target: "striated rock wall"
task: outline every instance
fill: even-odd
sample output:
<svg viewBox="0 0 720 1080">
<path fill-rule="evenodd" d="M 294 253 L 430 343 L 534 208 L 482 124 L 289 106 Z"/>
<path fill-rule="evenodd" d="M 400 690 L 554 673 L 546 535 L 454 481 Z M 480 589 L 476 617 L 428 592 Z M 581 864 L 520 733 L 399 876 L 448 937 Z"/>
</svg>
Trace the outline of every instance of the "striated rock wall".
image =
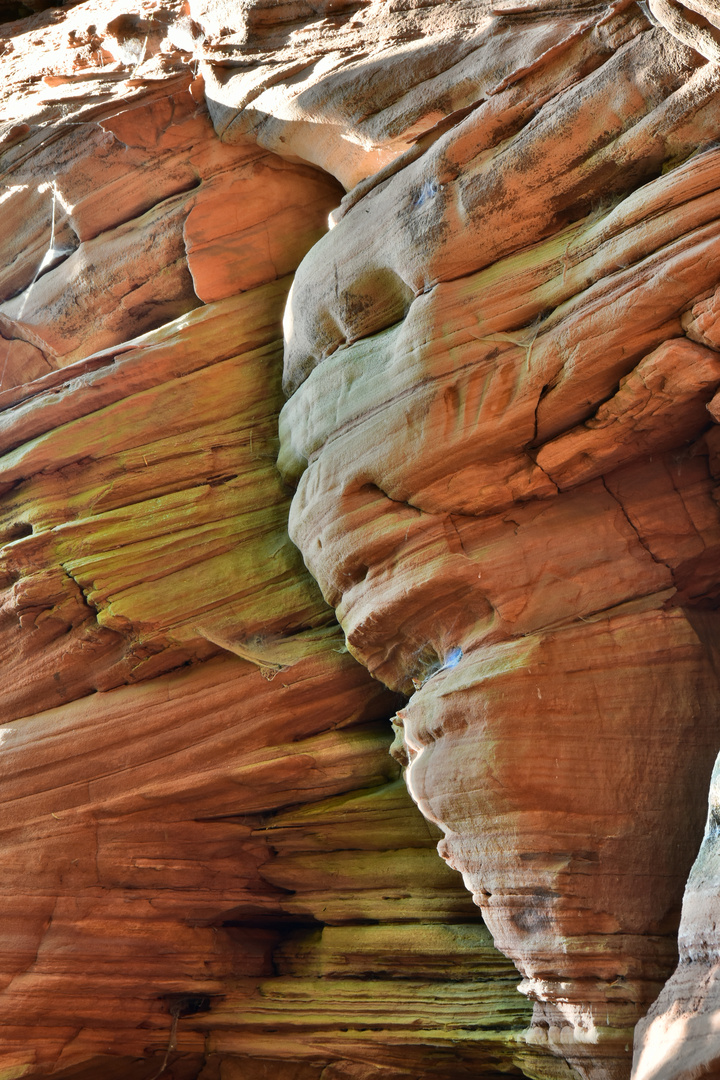
<svg viewBox="0 0 720 1080">
<path fill-rule="evenodd" d="M 425 815 L 443 827 L 442 853 L 463 874 L 499 947 L 518 965 L 536 1009 L 527 1041 L 548 1047 L 586 1077 L 628 1075 L 633 1028 L 673 968 L 678 906 L 700 834 L 706 785 L 717 748 L 719 689 L 714 661 L 719 530 L 714 396 L 720 381 L 716 341 L 698 323 L 716 306 L 718 227 L 715 135 L 720 112 L 716 16 L 710 8 L 620 5 L 517 5 L 474 27 L 474 63 L 494 80 L 389 167 L 347 194 L 331 230 L 300 264 L 286 315 L 285 386 L 291 397 L 281 419 L 281 468 L 298 485 L 289 528 L 344 628 L 351 651 L 387 684 L 414 696 L 399 713 L 409 787 Z M 512 34 L 511 72 L 501 67 Z"/>
<path fill-rule="evenodd" d="M 634 1029 L 675 968 L 681 895 L 701 839 L 712 763 L 720 748 L 718 664 L 720 248 L 720 18 L 709 0 L 298 2 L 147 2 L 132 11 L 94 0 L 65 9 L 2 10 L 1 45 L 0 476 L 3 820 L 0 829 L 0 1074 L 11 1077 L 339 1080 L 526 1076 L 543 1080 L 629 1077 Z M 637 1080 L 714 1075 L 713 815 L 688 888 L 678 970 L 635 1035 Z"/>
<path fill-rule="evenodd" d="M 495 1075 L 534 1060 L 521 1035 L 530 1016 L 513 965 L 497 951 L 459 876 L 434 851 L 440 834 L 415 809 L 391 755 L 390 717 L 400 702 L 348 655 L 344 638 L 287 534 L 288 495 L 275 468 L 282 368 L 282 313 L 295 266 L 323 231 L 343 192 L 331 177 L 305 163 L 289 162 L 245 139 L 226 146 L 213 131 L 198 70 L 203 33 L 181 6 L 148 5 L 133 15 L 93 3 L 4 23 L 2 245 L 0 479 L 2 690 L 0 867 L 0 1071 L 4 1077 L 126 1078 L 324 1080 Z"/>
</svg>

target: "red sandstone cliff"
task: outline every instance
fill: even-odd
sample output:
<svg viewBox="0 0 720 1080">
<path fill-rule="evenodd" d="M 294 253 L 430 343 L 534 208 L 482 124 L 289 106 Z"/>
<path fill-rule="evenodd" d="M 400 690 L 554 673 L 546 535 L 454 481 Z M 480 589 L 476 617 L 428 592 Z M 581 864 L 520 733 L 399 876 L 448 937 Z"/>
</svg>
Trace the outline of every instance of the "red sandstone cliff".
<svg viewBox="0 0 720 1080">
<path fill-rule="evenodd" d="M 521 1075 L 549 1080 L 628 1078 L 656 1080 L 714 1075 L 720 1044 L 714 1023 L 718 961 L 714 808 L 688 886 L 676 965 L 682 893 L 701 840 L 711 773 L 720 742 L 717 650 L 720 333 L 720 15 L 713 0 L 344 2 L 146 3 L 136 10 L 94 0 L 66 8 L 0 11 L 2 61 L 0 345 L 2 589 L 0 1076 L 233 1080 L 387 1080 Z"/>
</svg>

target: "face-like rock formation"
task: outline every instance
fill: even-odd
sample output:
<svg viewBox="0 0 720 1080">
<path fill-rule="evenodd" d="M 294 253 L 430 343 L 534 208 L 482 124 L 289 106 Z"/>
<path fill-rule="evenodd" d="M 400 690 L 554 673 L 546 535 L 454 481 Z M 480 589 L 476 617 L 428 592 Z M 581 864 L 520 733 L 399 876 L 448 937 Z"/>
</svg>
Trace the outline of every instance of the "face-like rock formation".
<svg viewBox="0 0 720 1080">
<path fill-rule="evenodd" d="M 720 112 L 720 77 L 712 48 L 718 27 L 679 5 L 581 5 L 561 15 L 543 5 L 518 5 L 478 29 L 473 55 L 480 91 L 412 152 L 346 197 L 331 232 L 307 255 L 296 276 L 286 315 L 285 382 L 291 397 L 281 417 L 281 467 L 298 486 L 289 527 L 360 660 L 389 685 L 413 696 L 398 715 L 409 787 L 424 814 L 445 830 L 441 852 L 462 873 L 499 945 L 524 974 L 523 990 L 537 1003 L 528 1041 L 548 1046 L 585 1076 L 625 1076 L 629 1070 L 633 1028 L 674 966 L 674 932 L 684 883 L 701 837 L 705 788 L 720 741 L 716 616 L 720 522 L 716 500 L 718 351 L 717 312 L 720 153 L 712 143 Z M 498 70 L 512 50 L 512 71 Z"/>
</svg>

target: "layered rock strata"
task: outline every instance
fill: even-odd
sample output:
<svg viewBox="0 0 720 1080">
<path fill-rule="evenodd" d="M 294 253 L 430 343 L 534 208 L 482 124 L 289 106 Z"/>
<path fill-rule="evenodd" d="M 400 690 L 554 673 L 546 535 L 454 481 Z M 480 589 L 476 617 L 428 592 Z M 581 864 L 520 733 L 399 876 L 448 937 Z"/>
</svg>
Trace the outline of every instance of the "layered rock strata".
<svg viewBox="0 0 720 1080">
<path fill-rule="evenodd" d="M 536 1005 L 528 1042 L 547 1047 L 588 1078 L 629 1074 L 633 1027 L 672 970 L 681 891 L 700 841 L 706 787 L 717 746 L 720 687 L 713 661 L 718 583 L 717 429 L 712 426 L 720 364 L 714 334 L 720 229 L 717 196 L 720 75 L 705 39 L 716 41 L 716 23 L 680 5 L 576 5 L 563 15 L 542 5 L 518 5 L 474 30 L 473 70 L 494 81 L 397 160 L 347 194 L 331 232 L 307 255 L 296 276 L 286 316 L 285 385 L 291 396 L 281 418 L 281 467 L 297 487 L 289 528 L 345 631 L 351 652 L 390 686 L 414 696 L 398 715 L 409 786 L 422 811 L 446 832 L 441 849 L 472 890 L 499 947 L 514 960 Z M 497 72 L 510 34 L 516 62 L 511 74 Z"/>
<path fill-rule="evenodd" d="M 535 1060 L 522 1035 L 530 1016 L 512 964 L 497 951 L 459 876 L 435 852 L 439 833 L 418 814 L 390 754 L 390 716 L 400 702 L 349 656 L 337 624 L 287 534 L 288 495 L 275 468 L 282 359 L 281 317 L 295 265 L 319 236 L 343 192 L 329 176 L 244 140 L 225 146 L 212 129 L 194 54 L 203 35 L 180 5 L 146 5 L 132 15 L 93 2 L 4 25 L 2 167 L 4 171 L 0 332 L 0 639 L 2 643 L 0 886 L 0 1073 L 6 1078 L 50 1075 L 78 1080 L 195 1080 L 350 1080 L 512 1075 Z"/>
<path fill-rule="evenodd" d="M 627 1076 L 634 1026 L 673 969 L 681 890 L 700 841 L 710 767 L 717 751 L 718 436 L 718 152 L 720 19 L 706 1 L 366 3 L 146 3 L 129 14 L 97 1 L 3 25 L 3 267 L 0 278 L 4 706 L 0 1064 L 9 1076 L 320 1080 L 480 1077 L 514 1072 L 545 1080 Z M 324 603 L 287 536 L 288 499 L 275 470 L 281 346 L 278 323 L 295 268 L 305 253 L 287 304 L 280 469 L 296 490 L 289 528 L 324 596 Z M 399 705 L 346 654 L 345 645 L 381 681 L 411 700 L 397 712 L 395 753 L 429 826 L 413 811 L 388 754 L 387 716 Z M 446 859 L 463 874 L 497 944 L 519 969 L 533 1012 L 452 870 L 435 857 L 435 824 Z M 678 976 L 637 1038 L 639 1076 L 669 1007 Z"/>
</svg>

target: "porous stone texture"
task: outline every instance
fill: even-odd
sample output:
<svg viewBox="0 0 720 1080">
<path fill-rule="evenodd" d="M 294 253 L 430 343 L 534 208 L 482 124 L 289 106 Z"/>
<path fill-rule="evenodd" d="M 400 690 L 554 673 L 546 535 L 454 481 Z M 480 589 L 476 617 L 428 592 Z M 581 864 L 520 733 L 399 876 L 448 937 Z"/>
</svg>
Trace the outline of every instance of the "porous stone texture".
<svg viewBox="0 0 720 1080">
<path fill-rule="evenodd" d="M 654 4 L 499 4 L 467 32 L 476 46 L 444 79 L 458 87 L 468 69 L 477 71 L 473 101 L 456 95 L 451 111 L 394 161 L 352 189 L 296 275 L 286 314 L 285 386 L 290 398 L 281 415 L 281 468 L 296 487 L 289 528 L 345 632 L 351 652 L 388 685 L 412 697 L 397 717 L 400 755 L 417 805 L 446 833 L 439 850 L 464 876 L 498 945 L 523 973 L 522 989 L 536 1003 L 527 1041 L 557 1054 L 585 1078 L 628 1076 L 635 1026 L 673 969 L 681 892 L 700 841 L 707 783 L 718 745 L 717 605 L 720 527 L 714 395 L 720 382 L 715 310 L 720 236 L 717 189 L 720 77 L 715 54 L 719 21 L 712 5 Z"/>
<path fill-rule="evenodd" d="M 0 638 L 3 666 L 0 742 L 0 1077 L 49 1076 L 87 1080 L 371 1080 L 516 1075 L 537 1059 L 522 1036 L 531 1014 L 512 963 L 499 952 L 460 878 L 435 852 L 440 832 L 420 816 L 390 755 L 391 715 L 402 702 L 349 656 L 342 633 L 287 533 L 289 497 L 276 468 L 282 369 L 282 314 L 296 265 L 324 231 L 344 192 L 335 179 L 307 162 L 289 161 L 248 139 L 221 142 L 208 114 L 199 66 L 212 41 L 182 5 L 148 3 L 131 12 L 95 1 L 2 24 L 2 269 L 0 273 Z"/>
<path fill-rule="evenodd" d="M 471 1080 L 524 1073 L 534 1080 L 624 1080 L 630 1073 L 634 1028 L 675 967 L 681 894 L 701 840 L 712 763 L 720 749 L 718 647 L 720 415 L 720 17 L 710 0 L 240 0 L 147 0 L 128 11 L 106 0 L 59 8 L 33 3 L 0 5 L 0 206 L 0 635 L 3 663 L 0 745 L 0 1075 L 96 1080 Z M 679 969 L 635 1035 L 637 1080 L 713 1075 L 715 885 L 712 823 L 689 883 Z"/>
</svg>

